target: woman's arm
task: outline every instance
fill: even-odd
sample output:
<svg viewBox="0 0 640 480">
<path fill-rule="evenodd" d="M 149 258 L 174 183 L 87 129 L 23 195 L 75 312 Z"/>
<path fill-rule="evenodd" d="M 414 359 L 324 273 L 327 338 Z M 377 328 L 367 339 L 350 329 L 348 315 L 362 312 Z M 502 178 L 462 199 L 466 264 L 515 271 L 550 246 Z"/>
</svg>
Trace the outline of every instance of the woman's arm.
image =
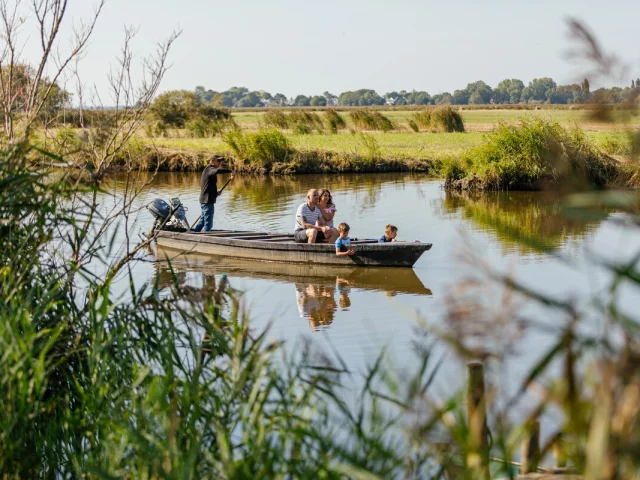
<svg viewBox="0 0 640 480">
<path fill-rule="evenodd" d="M 322 217 L 327 221 L 332 221 L 335 215 L 336 211 L 335 206 L 332 206 L 327 209 L 328 211 L 329 209 L 328 214 L 323 207 L 322 209 L 321 207 Z"/>
</svg>

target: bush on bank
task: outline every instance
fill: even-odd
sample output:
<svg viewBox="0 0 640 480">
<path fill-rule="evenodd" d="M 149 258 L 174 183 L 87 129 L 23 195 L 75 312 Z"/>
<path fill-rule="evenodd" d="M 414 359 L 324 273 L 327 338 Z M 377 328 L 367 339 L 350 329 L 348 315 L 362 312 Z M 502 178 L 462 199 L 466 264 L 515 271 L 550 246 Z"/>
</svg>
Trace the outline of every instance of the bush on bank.
<svg viewBox="0 0 640 480">
<path fill-rule="evenodd" d="M 586 136 L 583 132 L 577 129 L 566 129 L 557 122 L 536 118 L 514 125 L 501 124 L 496 131 L 488 135 L 483 144 L 467 151 L 459 158 L 451 159 L 441 162 L 440 170 L 446 180 L 446 188 L 468 190 L 536 190 L 548 188 L 571 188 L 575 189 L 602 188 L 620 179 L 620 169 L 616 161 L 600 152 Z"/>
</svg>

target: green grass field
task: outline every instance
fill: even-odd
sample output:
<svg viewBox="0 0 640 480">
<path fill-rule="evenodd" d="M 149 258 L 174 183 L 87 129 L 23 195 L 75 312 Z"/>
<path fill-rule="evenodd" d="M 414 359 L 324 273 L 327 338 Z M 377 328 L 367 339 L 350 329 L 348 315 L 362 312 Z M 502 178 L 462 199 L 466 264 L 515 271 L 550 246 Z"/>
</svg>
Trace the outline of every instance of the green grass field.
<svg viewBox="0 0 640 480">
<path fill-rule="evenodd" d="M 458 133 L 390 133 L 374 132 L 370 134 L 377 140 L 383 158 L 432 159 L 454 156 L 481 143 L 485 134 L 476 132 Z M 294 146 L 301 149 L 334 151 L 348 153 L 357 153 L 365 151 L 360 134 L 341 133 L 334 135 L 299 135 L 287 134 Z M 183 138 L 166 138 L 144 139 L 145 143 L 152 143 L 159 147 L 180 150 L 217 153 L 230 153 L 230 149 L 219 136 L 205 139 Z M 625 134 L 618 132 L 587 132 L 588 136 L 600 145 L 617 144 L 625 141 Z"/>
</svg>

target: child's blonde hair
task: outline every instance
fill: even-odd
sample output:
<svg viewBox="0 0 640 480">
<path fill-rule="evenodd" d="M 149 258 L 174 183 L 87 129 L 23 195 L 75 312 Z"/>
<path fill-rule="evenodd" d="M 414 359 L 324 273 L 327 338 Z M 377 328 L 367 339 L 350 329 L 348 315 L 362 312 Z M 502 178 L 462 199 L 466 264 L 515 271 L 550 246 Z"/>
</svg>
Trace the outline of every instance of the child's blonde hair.
<svg viewBox="0 0 640 480">
<path fill-rule="evenodd" d="M 349 232 L 350 230 L 350 226 L 346 223 L 342 222 L 344 223 L 340 223 L 337 228 L 339 233 L 345 232 Z"/>
<path fill-rule="evenodd" d="M 397 233 L 398 229 L 397 227 L 391 224 L 387 224 L 385 228 L 385 234 L 389 235 L 391 233 Z"/>
</svg>

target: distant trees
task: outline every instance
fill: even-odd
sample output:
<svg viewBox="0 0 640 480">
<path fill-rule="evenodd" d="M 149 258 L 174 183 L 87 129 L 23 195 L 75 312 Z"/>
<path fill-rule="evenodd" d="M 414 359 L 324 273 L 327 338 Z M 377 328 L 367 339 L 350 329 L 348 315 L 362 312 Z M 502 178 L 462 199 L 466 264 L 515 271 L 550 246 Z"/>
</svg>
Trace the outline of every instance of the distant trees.
<svg viewBox="0 0 640 480">
<path fill-rule="evenodd" d="M 316 95 L 311 98 L 310 103 L 311 106 L 327 106 L 327 100 L 324 96 L 320 96 Z"/>
<path fill-rule="evenodd" d="M 505 79 L 499 83 L 496 89 L 494 89 L 493 94 L 494 103 L 499 104 L 515 104 L 520 102 L 525 85 L 520 79 Z"/>
<path fill-rule="evenodd" d="M 531 80 L 527 85 L 520 79 L 503 79 L 494 89 L 482 80 L 470 83 L 463 89 L 431 95 L 425 91 L 391 91 L 381 96 L 373 89 L 364 89 L 343 92 L 338 96 L 326 91 L 321 95 L 298 95 L 290 99 L 280 93 L 273 96 L 265 91 L 251 91 L 243 87 L 233 87 L 223 92 L 208 90 L 201 86 L 195 88 L 194 93 L 201 105 L 209 103 L 218 107 L 239 107 L 296 106 L 311 106 L 316 107 L 333 106 L 422 105 L 512 104 L 525 103 L 565 104 L 584 103 L 597 94 L 600 102 L 603 98 L 610 103 L 634 101 L 640 94 L 640 78 L 631 81 L 631 87 L 621 88 L 600 89 L 591 93 L 588 79 L 584 79 L 580 84 L 558 85 L 552 78 L 542 77 Z"/>
<path fill-rule="evenodd" d="M 295 98 L 294 102 L 294 106 L 310 106 L 310 98 L 304 95 L 299 95 Z"/>
<path fill-rule="evenodd" d="M 383 105 L 385 104 L 385 100 L 373 90 L 369 89 L 362 89 L 355 91 L 349 91 L 341 93 L 338 98 L 338 105 L 343 106 L 364 106 Z"/>
</svg>

